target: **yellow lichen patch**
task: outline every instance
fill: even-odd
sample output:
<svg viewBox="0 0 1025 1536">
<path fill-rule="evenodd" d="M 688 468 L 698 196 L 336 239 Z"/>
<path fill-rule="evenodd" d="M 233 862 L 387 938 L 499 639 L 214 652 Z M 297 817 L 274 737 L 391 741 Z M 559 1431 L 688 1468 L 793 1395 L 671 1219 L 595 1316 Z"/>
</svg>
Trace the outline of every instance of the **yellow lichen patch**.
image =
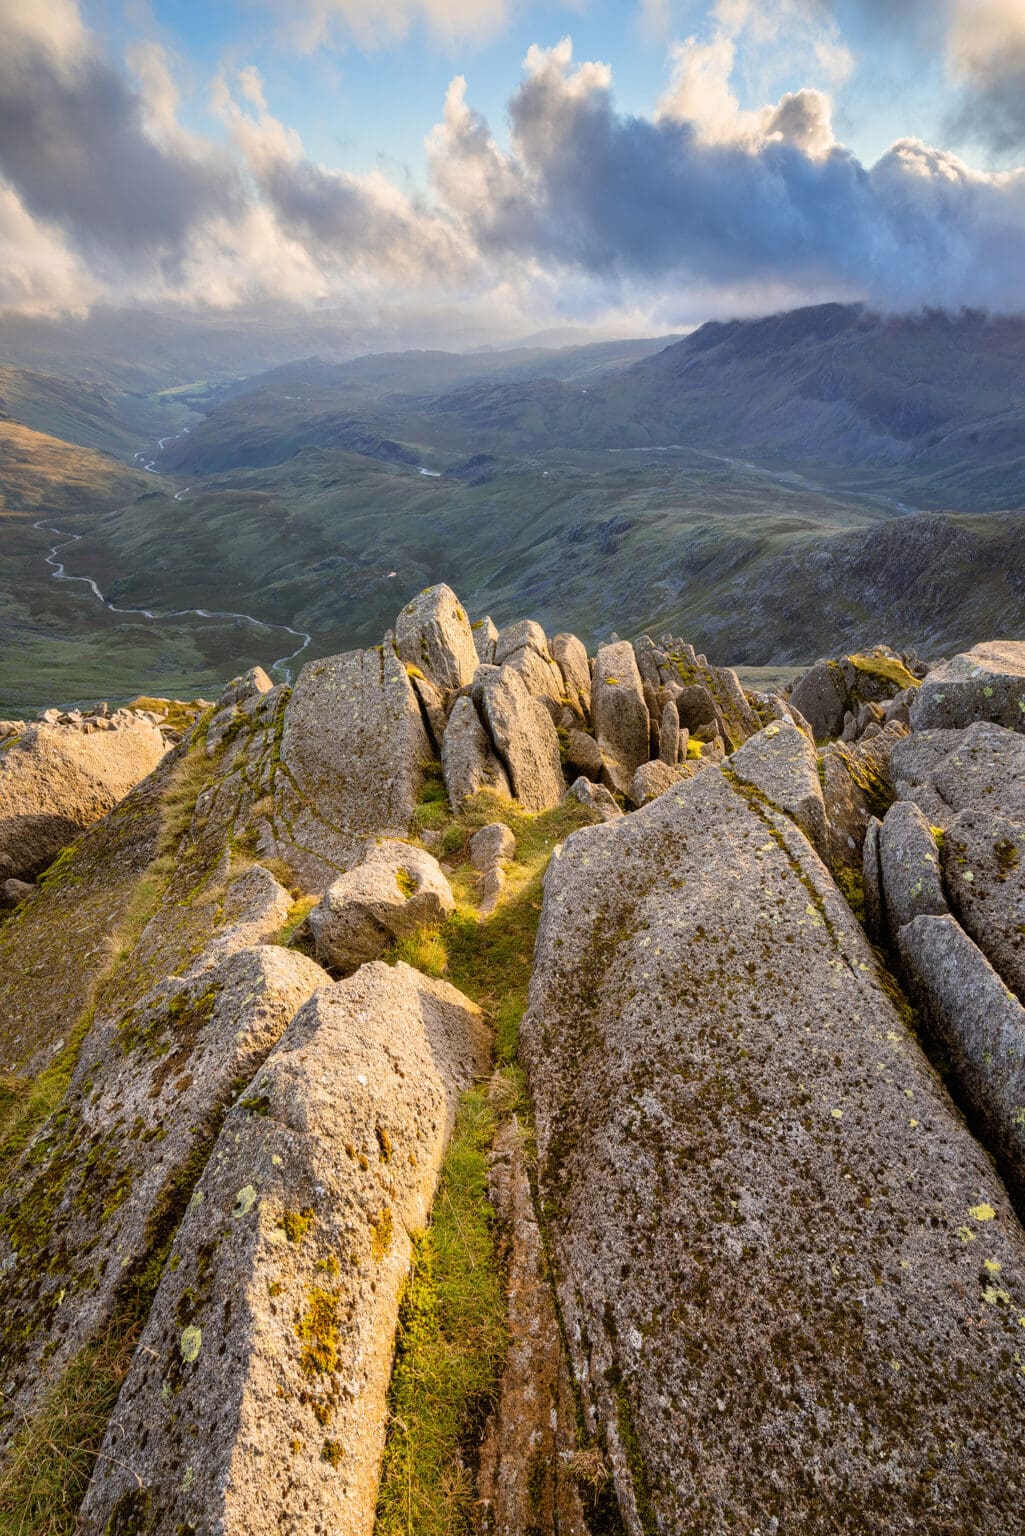
<svg viewBox="0 0 1025 1536">
<path fill-rule="evenodd" d="M 194 1325 L 189 1325 L 183 1329 L 180 1338 L 179 1348 L 182 1359 L 187 1363 L 192 1363 L 198 1358 L 202 1343 L 202 1333 L 200 1328 Z"/>
<path fill-rule="evenodd" d="M 303 1346 L 300 1357 L 301 1367 L 307 1375 L 328 1374 L 336 1369 L 339 1355 L 339 1339 L 337 1319 L 339 1293 L 314 1286 L 308 1293 L 306 1310 L 295 1328 L 295 1334 Z"/>
<path fill-rule="evenodd" d="M 998 1261 L 994 1259 L 986 1259 L 983 1263 L 983 1268 L 993 1275 L 999 1274 L 1002 1269 L 1002 1264 Z"/>
<path fill-rule="evenodd" d="M 279 1225 L 288 1241 L 295 1244 L 299 1244 L 307 1234 L 314 1222 L 314 1211 L 310 1208 L 306 1208 L 300 1212 L 284 1212 L 279 1221 Z"/>
<path fill-rule="evenodd" d="M 969 1227 L 963 1225 L 958 1227 L 957 1234 L 963 1244 L 967 1244 L 971 1242 L 975 1241 L 976 1235 Z"/>
<path fill-rule="evenodd" d="M 968 1214 L 976 1220 L 980 1222 L 988 1221 L 994 1219 L 996 1215 L 995 1209 L 987 1202 L 982 1202 L 977 1205 L 970 1208 Z"/>
<path fill-rule="evenodd" d="M 383 1259 L 391 1244 L 393 1236 L 393 1219 L 390 1207 L 384 1207 L 371 1224 L 371 1253 L 375 1261 L 379 1262 Z"/>
</svg>

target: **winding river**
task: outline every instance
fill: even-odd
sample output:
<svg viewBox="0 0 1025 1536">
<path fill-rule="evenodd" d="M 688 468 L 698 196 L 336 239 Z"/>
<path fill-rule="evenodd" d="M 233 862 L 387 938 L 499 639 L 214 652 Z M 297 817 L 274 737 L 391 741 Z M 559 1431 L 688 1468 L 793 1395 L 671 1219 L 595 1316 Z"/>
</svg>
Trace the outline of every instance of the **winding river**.
<svg viewBox="0 0 1025 1536">
<path fill-rule="evenodd" d="M 109 612 L 140 617 L 155 622 L 194 617 L 207 620 L 242 621 L 262 630 L 286 633 L 300 642 L 294 650 L 270 663 L 266 670 L 271 674 L 277 673 L 285 683 L 292 681 L 293 670 L 291 665 L 312 643 L 312 635 L 285 624 L 269 623 L 244 612 L 205 610 L 197 607 L 158 613 L 144 607 L 122 607 L 109 600 L 91 577 L 70 575 L 59 557 L 60 553 L 81 540 L 82 536 L 61 530 L 42 519 L 33 524 L 34 528 L 54 534 L 59 541 L 52 545 L 44 558 L 55 580 L 83 584 Z M 147 472 L 157 473 L 154 460 L 147 460 L 143 450 L 133 456 Z M 168 437 L 159 440 L 158 453 L 174 438 Z M 188 487 L 174 495 L 176 500 L 182 500 L 188 491 Z"/>
</svg>

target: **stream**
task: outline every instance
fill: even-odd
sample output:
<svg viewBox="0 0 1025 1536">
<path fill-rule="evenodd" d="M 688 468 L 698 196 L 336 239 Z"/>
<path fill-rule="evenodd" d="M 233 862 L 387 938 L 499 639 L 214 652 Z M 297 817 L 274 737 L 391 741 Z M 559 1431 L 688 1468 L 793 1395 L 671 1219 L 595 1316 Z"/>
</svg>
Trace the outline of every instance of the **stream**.
<svg viewBox="0 0 1025 1536">
<path fill-rule="evenodd" d="M 312 643 L 312 635 L 285 624 L 270 623 L 243 612 L 206 610 L 198 607 L 158 613 L 144 607 L 122 607 L 109 600 L 91 577 L 70 575 L 58 557 L 61 552 L 81 540 L 82 536 L 62 530 L 41 519 L 32 526 L 56 536 L 60 542 L 53 544 L 44 558 L 55 580 L 80 583 L 110 612 L 140 617 L 154 622 L 193 617 L 210 620 L 242 621 L 262 630 L 285 632 L 300 642 L 293 651 L 271 662 L 267 669 L 269 674 L 278 673 L 284 682 L 291 682 L 293 673 L 291 665 Z M 147 472 L 157 473 L 154 460 L 147 460 L 143 450 L 133 456 Z M 168 437 L 159 440 L 158 453 L 174 438 Z M 188 487 L 174 495 L 176 500 L 182 500 L 188 491 Z"/>
</svg>

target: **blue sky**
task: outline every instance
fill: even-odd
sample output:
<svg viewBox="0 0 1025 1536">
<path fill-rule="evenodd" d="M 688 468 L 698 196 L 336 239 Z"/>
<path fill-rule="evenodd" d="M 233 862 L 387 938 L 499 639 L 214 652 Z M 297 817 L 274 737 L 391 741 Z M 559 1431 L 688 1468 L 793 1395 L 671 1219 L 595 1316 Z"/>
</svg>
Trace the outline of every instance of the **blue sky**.
<svg viewBox="0 0 1025 1536">
<path fill-rule="evenodd" d="M 567 0 L 546 6 L 518 0 L 94 0 L 0 0 L 0 311 L 82 313 L 98 302 L 228 309 L 239 306 L 334 308 L 367 330 L 430 343 L 463 333 L 496 341 L 555 324 L 641 332 L 839 298 L 906 312 L 924 306 L 1025 309 L 1025 0 Z"/>
<path fill-rule="evenodd" d="M 667 45 L 674 38 L 712 35 L 716 25 L 704 0 L 681 0 L 669 8 L 668 28 L 646 22 L 642 6 L 595 0 L 573 4 L 521 5 L 492 37 L 445 39 L 421 22 L 405 38 L 362 47 L 338 28 L 330 42 L 309 49 L 274 9 L 249 0 L 127 0 L 90 0 L 83 12 L 118 47 L 137 37 L 158 37 L 180 56 L 183 77 L 188 83 L 187 116 L 199 126 L 215 132 L 206 104 L 209 81 L 221 69 L 255 64 L 263 76 L 270 108 L 300 133 L 308 153 L 326 165 L 362 172 L 382 162 L 394 172 L 424 178 L 423 138 L 437 120 L 449 81 L 457 73 L 467 77 L 470 98 L 501 136 L 506 104 L 531 43 L 549 47 L 569 33 L 577 59 L 597 59 L 611 64 L 617 105 L 626 114 L 651 114 L 670 76 Z M 836 122 L 845 142 L 864 162 L 873 163 L 892 141 L 909 135 L 944 142 L 951 105 L 939 33 L 924 38 L 884 29 L 858 2 L 836 6 L 837 32 L 851 54 L 852 74 L 842 82 L 817 65 L 808 48 L 782 37 L 768 47 L 753 39 L 740 43 L 735 81 L 742 106 L 752 108 L 805 85 L 832 90 Z M 975 163 L 991 167 L 1007 159 L 969 141 Z"/>
</svg>

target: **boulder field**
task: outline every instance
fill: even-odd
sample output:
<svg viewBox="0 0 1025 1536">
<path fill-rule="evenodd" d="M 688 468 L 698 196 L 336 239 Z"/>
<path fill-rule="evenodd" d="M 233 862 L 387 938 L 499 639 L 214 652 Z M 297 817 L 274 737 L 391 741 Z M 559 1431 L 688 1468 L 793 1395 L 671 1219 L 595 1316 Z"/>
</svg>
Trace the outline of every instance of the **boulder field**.
<svg viewBox="0 0 1025 1536">
<path fill-rule="evenodd" d="M 308 1536 L 653 1536 L 1012 1535 L 1025 1525 L 1025 644 L 998 640 L 935 663 L 885 649 L 818 661 L 789 693 L 754 692 L 678 637 L 610 639 L 591 656 L 577 637 L 470 615 L 442 585 L 407 603 L 379 647 L 311 661 L 290 689 L 254 667 L 211 704 L 149 700 L 0 726 L 0 1523 L 21 1536 Z"/>
</svg>

